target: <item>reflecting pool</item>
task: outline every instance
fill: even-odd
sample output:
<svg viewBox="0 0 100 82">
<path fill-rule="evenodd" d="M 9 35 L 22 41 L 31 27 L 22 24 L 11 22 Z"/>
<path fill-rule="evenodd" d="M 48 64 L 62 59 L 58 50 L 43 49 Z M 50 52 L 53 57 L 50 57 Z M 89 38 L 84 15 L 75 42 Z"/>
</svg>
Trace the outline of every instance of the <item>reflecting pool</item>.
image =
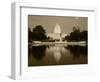
<svg viewBox="0 0 100 82">
<path fill-rule="evenodd" d="M 29 46 L 28 51 L 28 66 L 41 66 L 56 65 L 66 65 L 81 64 L 87 64 L 88 62 L 88 53 L 87 55 L 88 49 L 87 51 L 88 47 L 87 49 L 88 46 L 87 45 L 83 46 L 75 45 L 32 45 L 34 46 Z"/>
</svg>

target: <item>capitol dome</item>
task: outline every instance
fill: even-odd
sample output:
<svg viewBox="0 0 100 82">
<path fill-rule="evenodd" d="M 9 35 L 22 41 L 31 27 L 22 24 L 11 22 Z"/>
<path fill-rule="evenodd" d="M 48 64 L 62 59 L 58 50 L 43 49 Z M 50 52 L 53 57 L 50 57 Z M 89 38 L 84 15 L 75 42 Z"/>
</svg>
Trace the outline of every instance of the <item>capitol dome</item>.
<svg viewBox="0 0 100 82">
<path fill-rule="evenodd" d="M 59 24 L 57 22 L 54 28 L 54 33 L 60 34 L 61 33 L 61 29 Z"/>
</svg>

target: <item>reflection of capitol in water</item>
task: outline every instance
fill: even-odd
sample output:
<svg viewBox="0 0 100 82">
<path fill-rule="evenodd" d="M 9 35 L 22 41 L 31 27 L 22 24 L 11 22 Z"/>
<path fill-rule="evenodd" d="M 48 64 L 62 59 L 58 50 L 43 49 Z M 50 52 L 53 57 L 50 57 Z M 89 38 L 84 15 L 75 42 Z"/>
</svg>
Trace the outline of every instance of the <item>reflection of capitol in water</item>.
<svg viewBox="0 0 100 82">
<path fill-rule="evenodd" d="M 69 53 L 68 52 L 63 46 L 59 46 L 57 45 L 58 46 L 54 45 L 56 46 L 52 46 L 48 48 L 47 48 L 46 52 L 49 53 L 51 53 L 51 51 L 54 58 L 56 61 L 57 62 L 59 62 L 60 61 L 62 57 L 62 53 Z M 70 56 L 68 54 L 66 55 Z"/>
<path fill-rule="evenodd" d="M 29 52 L 28 61 L 28 66 L 38 66 L 53 65 L 60 65 L 75 64 L 87 64 L 87 59 L 88 61 L 87 56 L 87 47 L 85 46 L 71 46 L 73 45 L 67 46 L 63 46 L 60 44 L 54 44 L 56 45 L 52 45 L 44 46 L 46 45 L 38 46 L 34 46 L 30 47 L 29 51 L 28 54 Z"/>
<path fill-rule="evenodd" d="M 54 33 L 50 33 L 46 35 L 49 37 L 51 37 L 49 38 L 57 41 L 62 42 L 62 39 L 66 36 L 68 35 L 61 32 L 61 28 L 59 24 L 57 22 L 54 28 Z"/>
</svg>

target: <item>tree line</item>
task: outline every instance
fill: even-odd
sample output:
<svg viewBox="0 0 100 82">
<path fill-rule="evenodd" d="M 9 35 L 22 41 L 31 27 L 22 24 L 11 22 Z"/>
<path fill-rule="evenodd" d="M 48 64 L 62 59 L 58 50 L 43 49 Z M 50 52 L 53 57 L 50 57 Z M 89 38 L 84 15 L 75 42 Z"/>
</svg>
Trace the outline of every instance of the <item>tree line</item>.
<svg viewBox="0 0 100 82">
<path fill-rule="evenodd" d="M 28 27 L 28 40 L 29 42 L 34 41 L 50 41 L 50 37 L 47 37 L 45 29 L 40 25 L 37 25 L 36 27 L 32 29 L 32 32 Z M 70 32 L 70 34 L 64 37 L 66 38 L 63 38 L 67 41 L 71 41 L 69 42 L 73 41 L 77 41 L 75 42 L 82 41 L 86 41 L 87 42 L 88 35 L 88 31 L 84 30 L 85 31 L 79 31 L 81 30 L 77 27 L 78 28 L 74 27 L 73 28 L 72 32 Z"/>
<path fill-rule="evenodd" d="M 65 37 L 65 40 L 70 41 L 77 41 L 75 42 L 82 41 L 87 41 L 88 37 L 88 31 L 84 30 L 85 31 L 79 31 L 81 30 L 77 27 L 78 28 L 74 27 L 73 26 L 73 31 L 68 35 Z"/>
</svg>

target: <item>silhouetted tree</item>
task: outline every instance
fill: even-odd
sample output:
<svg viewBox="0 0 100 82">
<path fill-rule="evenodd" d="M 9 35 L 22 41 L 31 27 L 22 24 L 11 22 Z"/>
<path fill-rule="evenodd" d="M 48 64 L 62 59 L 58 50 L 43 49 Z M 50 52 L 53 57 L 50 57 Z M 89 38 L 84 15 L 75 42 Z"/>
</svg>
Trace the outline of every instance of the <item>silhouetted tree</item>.
<svg viewBox="0 0 100 82">
<path fill-rule="evenodd" d="M 80 37 L 79 39 L 80 31 L 78 27 L 76 28 L 77 27 L 73 27 L 73 32 L 70 33 L 70 40 L 73 41 L 79 41 Z"/>
<path fill-rule="evenodd" d="M 28 42 L 31 42 L 32 40 L 32 33 L 29 27 L 28 30 Z"/>
<path fill-rule="evenodd" d="M 70 36 L 68 34 L 66 37 L 65 35 L 65 40 L 70 41 Z"/>
<path fill-rule="evenodd" d="M 40 25 L 39 25 L 34 28 L 33 29 L 32 39 L 35 40 L 41 41 L 47 39 L 47 36 L 44 34 L 46 33 L 44 28 Z"/>
<path fill-rule="evenodd" d="M 87 41 L 88 37 L 88 32 L 86 31 L 82 31 L 80 34 L 80 40 L 83 41 Z"/>
<path fill-rule="evenodd" d="M 80 29 L 77 27 L 78 28 L 74 27 L 73 26 L 73 30 L 70 34 L 70 35 L 65 36 L 65 40 L 70 41 L 87 41 L 88 36 L 87 38 L 88 35 L 88 33 L 89 32 L 85 31 L 80 32 Z"/>
</svg>

